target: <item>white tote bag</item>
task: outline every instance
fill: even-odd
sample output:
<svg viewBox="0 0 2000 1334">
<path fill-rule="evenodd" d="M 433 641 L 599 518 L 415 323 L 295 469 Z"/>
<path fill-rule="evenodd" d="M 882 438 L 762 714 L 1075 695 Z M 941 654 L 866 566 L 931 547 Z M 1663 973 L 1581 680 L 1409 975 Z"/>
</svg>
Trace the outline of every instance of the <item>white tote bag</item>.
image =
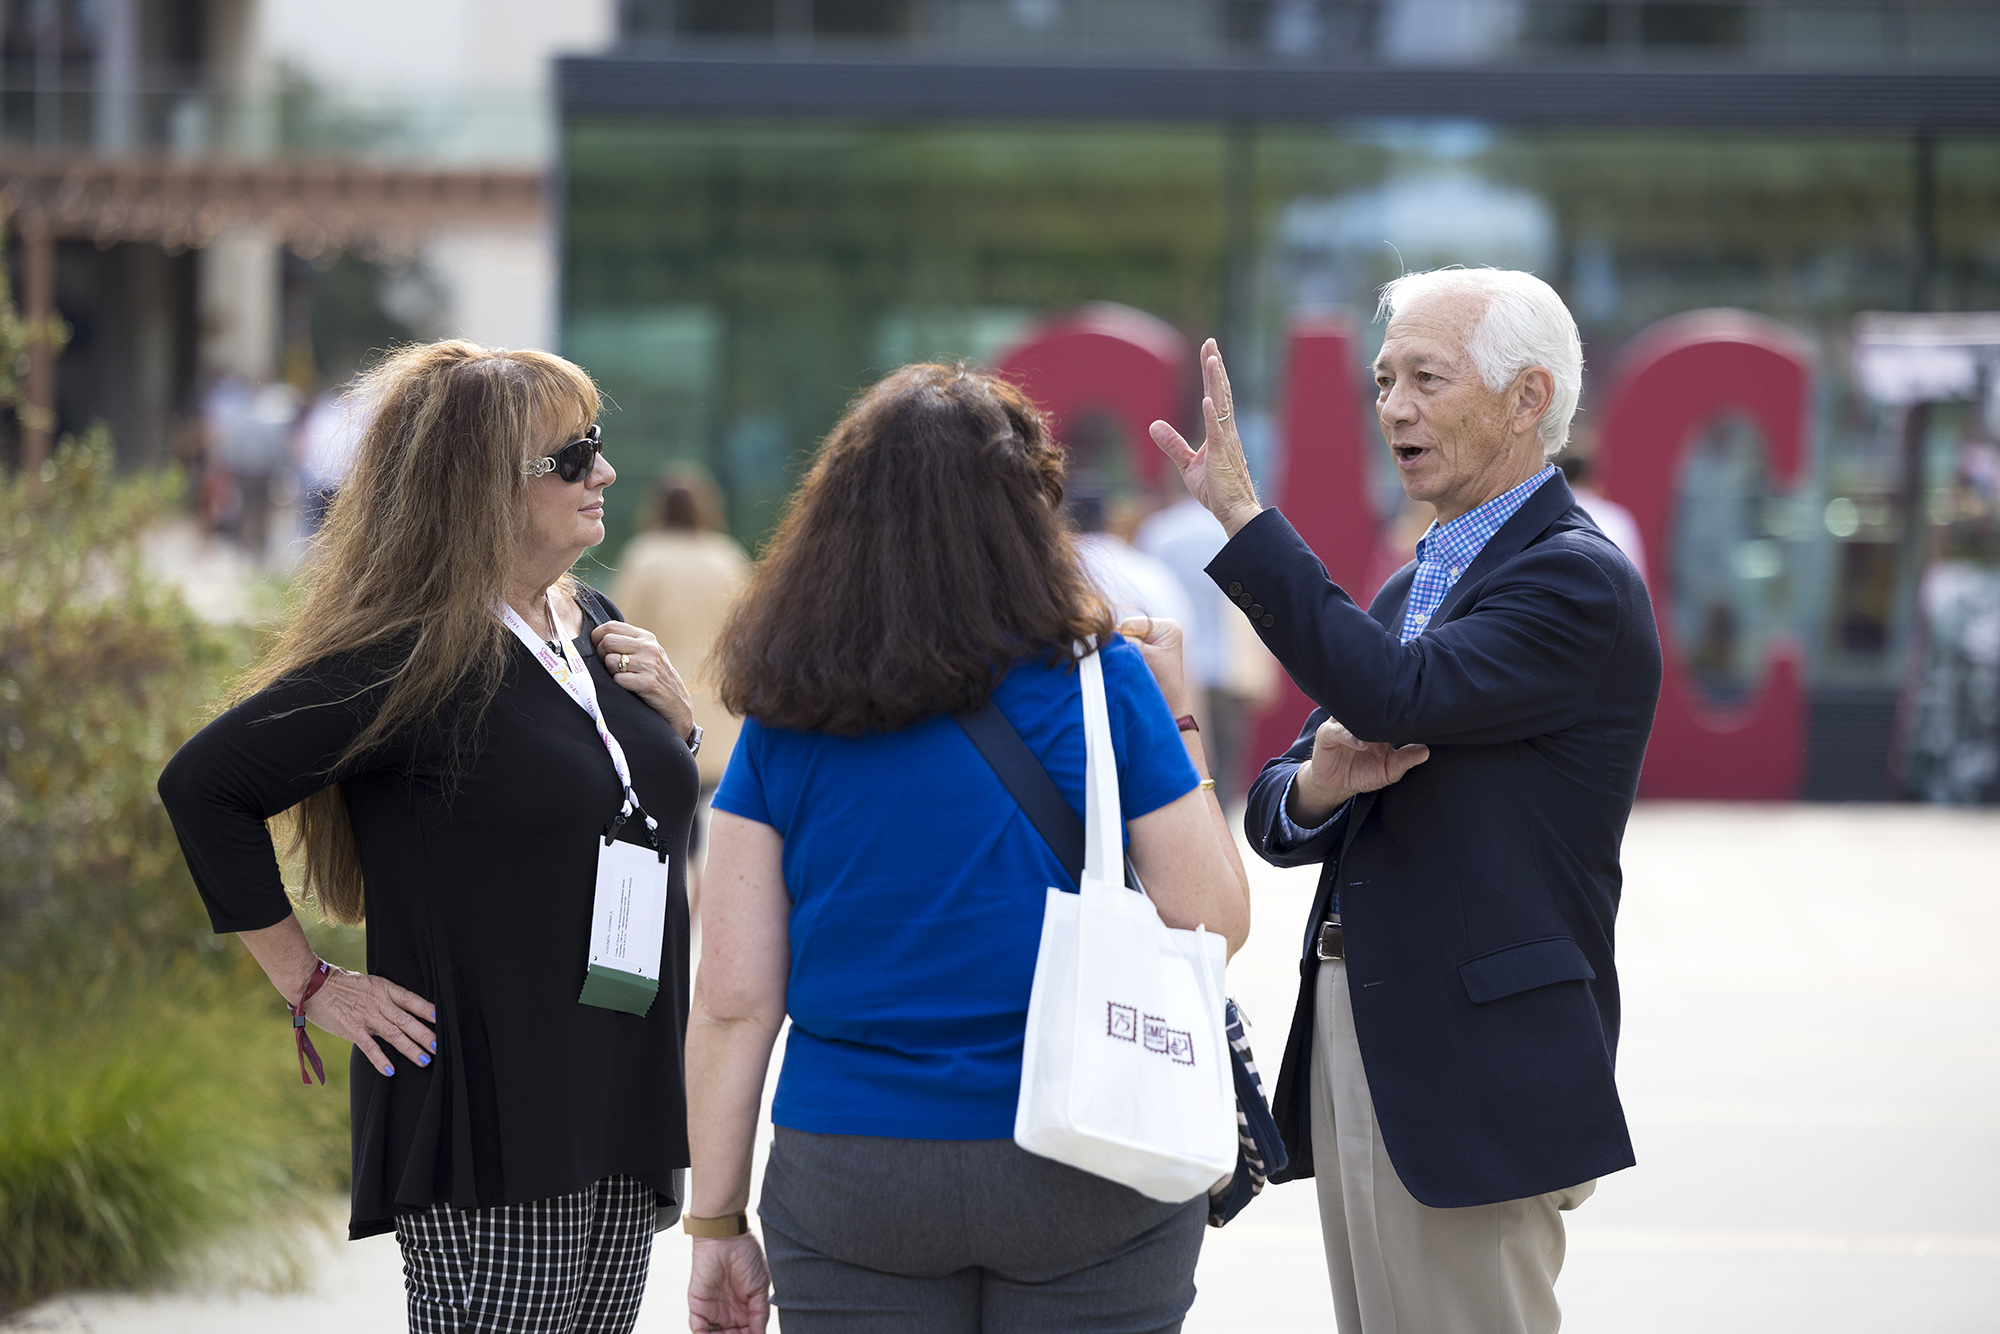
<svg viewBox="0 0 2000 1334">
<path fill-rule="evenodd" d="M 1202 1195 L 1237 1166 L 1235 1095 L 1224 1027 L 1225 939 L 1218 934 L 1165 927 L 1148 896 L 1123 885 L 1122 818 L 1101 661 L 1094 651 L 1080 661 L 1087 746 L 1086 861 L 1079 894 L 1049 888 L 1029 1011 L 1014 1139 L 1023 1149 L 1115 1181 L 1157 1200 L 1182 1203 Z"/>
</svg>

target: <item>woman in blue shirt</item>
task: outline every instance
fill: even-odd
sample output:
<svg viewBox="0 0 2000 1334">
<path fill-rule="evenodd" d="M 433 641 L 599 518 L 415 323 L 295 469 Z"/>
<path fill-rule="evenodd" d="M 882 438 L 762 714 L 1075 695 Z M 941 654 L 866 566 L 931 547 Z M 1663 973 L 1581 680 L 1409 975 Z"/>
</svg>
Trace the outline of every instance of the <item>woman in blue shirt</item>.
<svg viewBox="0 0 2000 1334">
<path fill-rule="evenodd" d="M 1191 727 L 1177 626 L 1139 621 L 1118 628 L 1080 571 L 1060 516 L 1064 462 L 1036 408 L 1012 385 L 965 368 L 918 364 L 887 377 L 859 400 L 829 436 L 716 649 L 724 701 L 748 719 L 717 795 L 703 907 L 703 950 L 687 1044 L 693 1178 L 686 1228 L 697 1237 L 689 1301 L 695 1329 L 762 1330 L 766 1316 L 766 1258 L 746 1225 L 752 1150 L 770 1048 L 787 1013 L 793 1021 L 773 1107 L 774 1137 L 759 1212 L 787 1334 L 832 1330 L 1177 1330 L 1190 1302 L 1207 1201 L 1170 1205 L 1017 1148 L 1011 1137 L 1046 886 L 1069 886 L 1068 873 L 953 718 L 993 699 L 1082 817 L 1086 750 L 1073 643 L 1100 642 L 1130 856 L 1165 922 L 1223 933 L 1234 951 L 1249 931 L 1247 880 Z"/>
</svg>

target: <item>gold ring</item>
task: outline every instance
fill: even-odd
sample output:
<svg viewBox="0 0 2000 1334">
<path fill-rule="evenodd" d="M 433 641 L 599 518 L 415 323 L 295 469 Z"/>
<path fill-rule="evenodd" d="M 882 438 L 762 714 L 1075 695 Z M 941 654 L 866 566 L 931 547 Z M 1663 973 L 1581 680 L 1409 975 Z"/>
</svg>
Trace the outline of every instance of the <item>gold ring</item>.
<svg viewBox="0 0 2000 1334">
<path fill-rule="evenodd" d="M 627 653 L 622 653 L 618 655 L 618 661 L 614 668 L 614 672 L 618 674 L 623 674 L 628 670 L 631 659 L 631 655 Z"/>
</svg>

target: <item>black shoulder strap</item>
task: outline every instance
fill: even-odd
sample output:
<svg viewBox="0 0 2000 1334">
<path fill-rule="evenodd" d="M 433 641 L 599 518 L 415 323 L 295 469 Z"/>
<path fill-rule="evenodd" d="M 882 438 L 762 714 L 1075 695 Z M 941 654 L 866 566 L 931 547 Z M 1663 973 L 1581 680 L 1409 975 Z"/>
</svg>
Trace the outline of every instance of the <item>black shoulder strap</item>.
<svg viewBox="0 0 2000 1334">
<path fill-rule="evenodd" d="M 592 629 L 605 623 L 610 619 L 605 611 L 601 595 L 593 588 L 586 584 L 580 584 L 577 601 L 591 624 Z"/>
<path fill-rule="evenodd" d="M 1085 860 L 1085 828 L 1044 767 L 990 697 L 984 706 L 973 713 L 956 715 L 956 721 L 995 772 L 1078 886 Z"/>
</svg>

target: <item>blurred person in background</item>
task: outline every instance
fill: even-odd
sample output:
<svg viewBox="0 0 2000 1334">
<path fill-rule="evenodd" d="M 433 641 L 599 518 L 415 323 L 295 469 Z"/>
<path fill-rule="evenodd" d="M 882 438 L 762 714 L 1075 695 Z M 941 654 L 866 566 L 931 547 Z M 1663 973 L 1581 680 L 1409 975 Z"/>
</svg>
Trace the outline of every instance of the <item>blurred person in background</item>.
<svg viewBox="0 0 2000 1334">
<path fill-rule="evenodd" d="M 1382 292 L 1389 327 L 1374 366 L 1378 420 L 1407 496 L 1435 507 L 1415 558 L 1363 609 L 1338 587 L 1281 513 L 1260 506 L 1235 427 L 1227 375 L 1213 340 L 1203 347 L 1205 441 L 1197 452 L 1165 421 L 1151 433 L 1231 539 L 1208 568 L 1316 707 L 1293 746 L 1254 781 L 1244 832 L 1272 865 L 1320 865 L 1292 1030 L 1271 1108 L 1292 1159 L 1278 1179 L 1316 1178 L 1335 1318 L 1344 1334 L 1554 1334 L 1561 1322 L 1554 1290 L 1565 1248 L 1564 1215 L 1635 1158 L 1613 1078 L 1620 1009 L 1612 942 L 1622 881 L 1619 852 L 1659 694 L 1662 662 L 1652 607 L 1639 573 L 1578 506 L 1551 460 L 1563 447 L 1582 386 L 1582 351 L 1574 320 L 1552 288 L 1526 272 L 1448 269 L 1399 277 Z"/>
<path fill-rule="evenodd" d="M 704 665 L 729 610 L 748 577 L 750 561 L 742 546 L 725 532 L 722 496 L 707 472 L 694 465 L 676 465 L 656 480 L 641 519 L 641 530 L 620 553 L 610 595 L 630 621 L 655 633 L 668 657 L 686 669 L 697 715 L 705 721 L 704 747 L 698 759 L 703 807 L 720 781 L 741 722 L 720 704 Z M 704 812 L 698 811 L 690 848 L 690 912 L 697 910 Z"/>
<path fill-rule="evenodd" d="M 1917 635 L 1902 704 L 1901 788 L 1907 795 L 1926 801 L 1955 804 L 2000 803 L 2000 448 L 1983 440 L 1961 445 L 1951 485 L 1934 517 L 1944 521 L 1934 529 L 1932 558 L 1921 579 L 1917 601 Z"/>
<path fill-rule="evenodd" d="M 230 373 L 215 377 L 202 395 L 199 414 L 203 517 L 211 532 L 235 536 L 239 535 L 243 508 L 239 490 L 223 459 L 223 442 L 238 416 L 248 412 L 255 385 L 245 378 Z"/>
<path fill-rule="evenodd" d="M 1182 629 L 1183 653 L 1191 656 L 1200 652 L 1196 612 L 1172 568 L 1108 530 L 1108 498 L 1097 492 L 1070 495 L 1063 508 L 1076 532 L 1074 547 L 1085 573 L 1118 619 L 1139 616 L 1172 621 Z M 1197 713 L 1206 715 L 1206 702 L 1196 702 Z"/>
<path fill-rule="evenodd" d="M 715 803 L 699 972 L 687 1049 L 693 1167 L 688 1229 L 696 1236 L 689 1299 L 693 1330 L 763 1330 L 767 1316 L 765 1255 L 747 1225 L 753 1145 L 772 1043 L 790 1013 L 759 1214 L 787 1334 L 833 1331 L 1175 1331 L 1190 1304 L 1207 1203 L 1167 1204 L 1019 1148 L 1013 1141 L 1025 1029 L 1048 885 L 1068 886 L 1070 876 L 955 718 L 993 702 L 1082 817 L 1086 756 L 1076 642 L 1100 644 L 1130 857 L 1166 923 L 1220 932 L 1234 949 L 1249 931 L 1247 880 L 1195 738 L 1174 725 L 1190 706 L 1175 626 L 1141 619 L 1119 627 L 1080 570 L 1060 517 L 1065 463 L 1040 414 L 1012 384 L 962 367 L 910 365 L 868 390 L 830 434 L 717 646 L 723 698 L 748 717 Z"/>
<path fill-rule="evenodd" d="M 304 535 L 309 539 L 319 533 L 335 496 L 349 472 L 365 423 L 365 411 L 359 402 L 344 392 L 332 389 L 317 396 L 301 418 L 298 433 L 297 451 Z"/>
<path fill-rule="evenodd" d="M 234 376 L 224 376 L 212 387 L 203 405 L 211 466 L 227 483 L 215 516 L 221 529 L 233 533 L 251 555 L 261 560 L 269 553 L 272 508 L 288 496 L 292 482 L 292 431 L 300 410 L 297 393 L 285 383 L 256 384 Z"/>
<path fill-rule="evenodd" d="M 1226 544 L 1226 535 L 1214 517 L 1183 489 L 1176 473 L 1169 483 L 1179 498 L 1150 515 L 1138 525 L 1134 544 L 1140 552 L 1161 562 L 1173 573 L 1186 599 L 1188 619 L 1184 621 L 1184 661 L 1203 705 L 1201 727 L 1223 806 L 1230 809 L 1245 796 L 1244 761 L 1254 715 L 1276 693 L 1276 666 L 1256 636 L 1243 627 L 1223 594 L 1205 574 L 1205 567 Z"/>
<path fill-rule="evenodd" d="M 1595 466 L 1593 452 L 1572 446 L 1555 460 L 1570 486 L 1576 502 L 1600 529 L 1627 557 L 1643 579 L 1647 570 L 1643 540 L 1637 521 L 1628 508 L 1604 496 L 1594 485 Z"/>
<path fill-rule="evenodd" d="M 634 1326 L 658 1217 L 675 1207 L 686 1156 L 682 1063 L 689 934 L 681 883 L 697 786 L 692 702 L 659 644 L 567 572 L 603 535 L 602 498 L 616 474 L 599 450 L 597 388 L 580 369 L 550 354 L 442 342 L 399 350 L 362 380 L 371 418 L 308 566 L 302 600 L 229 709 L 185 744 L 160 776 L 160 792 L 216 931 L 237 933 L 291 1010 L 303 1080 L 312 1051 L 305 1022 L 351 1042 L 352 1238 L 394 1231 L 403 1252 L 411 1331 L 623 1334 Z M 638 983 L 611 997 L 598 987 L 593 916 L 606 914 L 604 867 L 659 865 L 656 929 L 655 996 Z M 287 813 L 295 823 L 306 897 L 333 921 L 367 924 L 367 974 L 349 973 L 320 960 L 288 897 L 266 822 Z"/>
</svg>

